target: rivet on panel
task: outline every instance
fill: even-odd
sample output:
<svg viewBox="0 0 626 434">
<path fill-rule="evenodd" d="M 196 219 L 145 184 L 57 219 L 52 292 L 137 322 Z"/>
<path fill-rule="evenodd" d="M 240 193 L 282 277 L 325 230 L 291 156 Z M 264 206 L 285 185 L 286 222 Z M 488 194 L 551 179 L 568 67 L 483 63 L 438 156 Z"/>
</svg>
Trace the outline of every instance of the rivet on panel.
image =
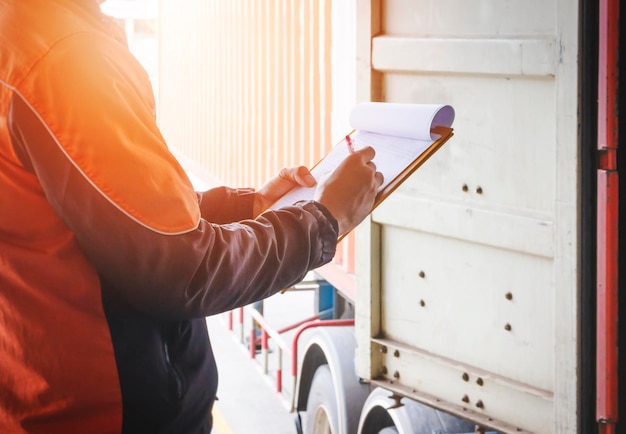
<svg viewBox="0 0 626 434">
<path fill-rule="evenodd" d="M 425 302 L 422 298 L 419 303 L 421 307 L 425 307 L 426 303 Z"/>
<path fill-rule="evenodd" d="M 424 271 L 420 271 L 418 275 L 419 275 L 420 278 L 425 278 L 425 273 Z"/>
<path fill-rule="evenodd" d="M 386 366 L 382 366 L 381 371 L 383 375 L 386 375 L 388 371 Z"/>
<path fill-rule="evenodd" d="M 393 376 L 395 379 L 399 379 L 400 378 L 400 374 L 399 371 L 395 371 L 393 375 Z"/>
<path fill-rule="evenodd" d="M 397 349 L 393 351 L 395 352 L 393 353 L 394 357 L 398 358 L 400 355 L 399 349 L 398 351 Z"/>
<path fill-rule="evenodd" d="M 477 185 L 475 192 L 480 195 L 484 192 L 483 191 L 482 187 L 478 186 Z"/>
<path fill-rule="evenodd" d="M 468 395 L 464 395 L 462 398 L 462 401 L 466 403 L 469 403 L 469 399 Z"/>
<path fill-rule="evenodd" d="M 463 184 L 462 189 L 463 192 L 468 192 L 469 188 L 467 184 Z"/>
<path fill-rule="evenodd" d="M 467 382 L 468 380 L 469 382 L 469 374 L 465 373 L 463 373 L 462 377 L 463 381 Z"/>
<path fill-rule="evenodd" d="M 483 409 L 484 407 L 484 402 L 483 404 L 482 400 L 478 400 L 476 403 L 476 407 L 479 408 Z"/>
<path fill-rule="evenodd" d="M 512 300 L 513 298 L 513 294 L 511 292 L 507 292 L 505 295 L 505 298 L 508 300 Z"/>
<path fill-rule="evenodd" d="M 504 328 L 506 331 L 510 331 L 512 330 L 512 326 L 508 323 L 506 323 L 504 327 Z"/>
<path fill-rule="evenodd" d="M 380 351 L 382 352 L 380 353 L 386 354 L 387 352 L 387 347 L 385 346 L 381 346 Z"/>
<path fill-rule="evenodd" d="M 477 378 L 476 382 L 479 386 L 483 386 L 484 383 L 482 378 L 478 377 L 480 378 Z"/>
</svg>

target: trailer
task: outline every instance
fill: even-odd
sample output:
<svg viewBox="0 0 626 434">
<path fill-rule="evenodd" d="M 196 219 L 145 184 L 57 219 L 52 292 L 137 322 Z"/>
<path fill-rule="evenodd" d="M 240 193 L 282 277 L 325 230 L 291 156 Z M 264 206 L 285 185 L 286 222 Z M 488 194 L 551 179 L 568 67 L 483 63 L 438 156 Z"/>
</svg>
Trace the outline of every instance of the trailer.
<svg viewBox="0 0 626 434">
<path fill-rule="evenodd" d="M 244 343 L 244 315 L 250 315 L 248 343 L 252 357 L 267 358 L 268 339 L 293 359 L 291 400 L 299 433 L 457 433 L 468 432 L 539 433 L 619 433 L 618 408 L 626 402 L 619 390 L 617 349 L 626 333 L 618 334 L 617 313 L 625 301 L 619 295 L 619 172 L 626 162 L 617 152 L 620 122 L 618 107 L 625 94 L 619 86 L 619 12 L 619 1 L 511 0 L 234 0 L 181 2 L 161 0 L 158 118 L 166 139 L 188 165 L 191 177 L 239 186 L 258 186 L 284 165 L 313 164 L 348 130 L 347 113 L 356 102 L 373 101 L 450 104 L 456 109 L 455 136 L 380 206 L 340 247 L 334 262 L 316 270 L 307 286 L 315 290 L 315 315 L 303 314 L 291 327 L 275 328 L 255 307 L 229 314 L 231 328 L 235 317 Z M 274 371 L 278 392 L 283 390 L 282 359 Z"/>
</svg>

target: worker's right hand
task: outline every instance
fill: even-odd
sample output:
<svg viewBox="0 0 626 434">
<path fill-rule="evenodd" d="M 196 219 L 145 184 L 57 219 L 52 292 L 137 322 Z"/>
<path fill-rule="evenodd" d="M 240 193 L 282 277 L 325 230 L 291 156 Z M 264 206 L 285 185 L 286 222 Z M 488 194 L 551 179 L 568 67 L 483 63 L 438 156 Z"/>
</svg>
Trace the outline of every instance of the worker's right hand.
<svg viewBox="0 0 626 434">
<path fill-rule="evenodd" d="M 383 181 L 383 175 L 376 171 L 375 165 L 372 161 L 375 155 L 374 148 L 366 147 L 356 151 L 348 156 L 334 171 L 320 181 L 315 193 L 315 199 L 323 205 L 334 216 L 338 223 L 340 236 L 347 233 L 357 226 L 371 211 L 378 189 Z"/>
</svg>

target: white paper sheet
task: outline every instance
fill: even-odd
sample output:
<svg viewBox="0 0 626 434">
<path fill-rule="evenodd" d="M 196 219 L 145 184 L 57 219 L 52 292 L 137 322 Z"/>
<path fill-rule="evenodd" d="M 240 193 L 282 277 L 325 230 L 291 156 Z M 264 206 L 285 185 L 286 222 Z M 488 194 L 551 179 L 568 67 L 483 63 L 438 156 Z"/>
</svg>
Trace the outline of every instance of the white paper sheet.
<svg viewBox="0 0 626 434">
<path fill-rule="evenodd" d="M 355 131 L 351 136 L 354 150 L 367 146 L 373 147 L 377 153 L 373 160 L 378 170 L 383 174 L 384 180 L 381 190 L 394 180 L 397 176 L 439 138 L 430 131 L 435 126 L 451 127 L 454 120 L 454 109 L 448 105 L 423 104 L 373 103 L 358 104 L 351 113 L 350 122 Z M 348 146 L 344 138 L 310 171 L 318 181 L 330 171 L 334 170 L 349 153 Z M 270 208 L 274 209 L 293 204 L 298 201 L 313 199 L 316 187 L 310 188 L 297 188 L 289 192 Z"/>
</svg>

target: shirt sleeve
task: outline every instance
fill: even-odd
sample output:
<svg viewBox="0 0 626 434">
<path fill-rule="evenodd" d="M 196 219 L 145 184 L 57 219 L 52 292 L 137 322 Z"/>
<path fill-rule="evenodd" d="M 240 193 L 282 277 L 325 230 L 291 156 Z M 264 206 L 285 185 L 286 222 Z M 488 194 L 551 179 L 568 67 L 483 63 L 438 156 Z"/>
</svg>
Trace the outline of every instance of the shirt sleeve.
<svg viewBox="0 0 626 434">
<path fill-rule="evenodd" d="M 202 192 L 198 192 L 200 210 L 202 218 L 214 223 L 230 223 L 254 217 L 253 214 L 253 208 L 255 196 L 255 191 L 251 188 L 238 188 L 218 187 Z"/>
</svg>

